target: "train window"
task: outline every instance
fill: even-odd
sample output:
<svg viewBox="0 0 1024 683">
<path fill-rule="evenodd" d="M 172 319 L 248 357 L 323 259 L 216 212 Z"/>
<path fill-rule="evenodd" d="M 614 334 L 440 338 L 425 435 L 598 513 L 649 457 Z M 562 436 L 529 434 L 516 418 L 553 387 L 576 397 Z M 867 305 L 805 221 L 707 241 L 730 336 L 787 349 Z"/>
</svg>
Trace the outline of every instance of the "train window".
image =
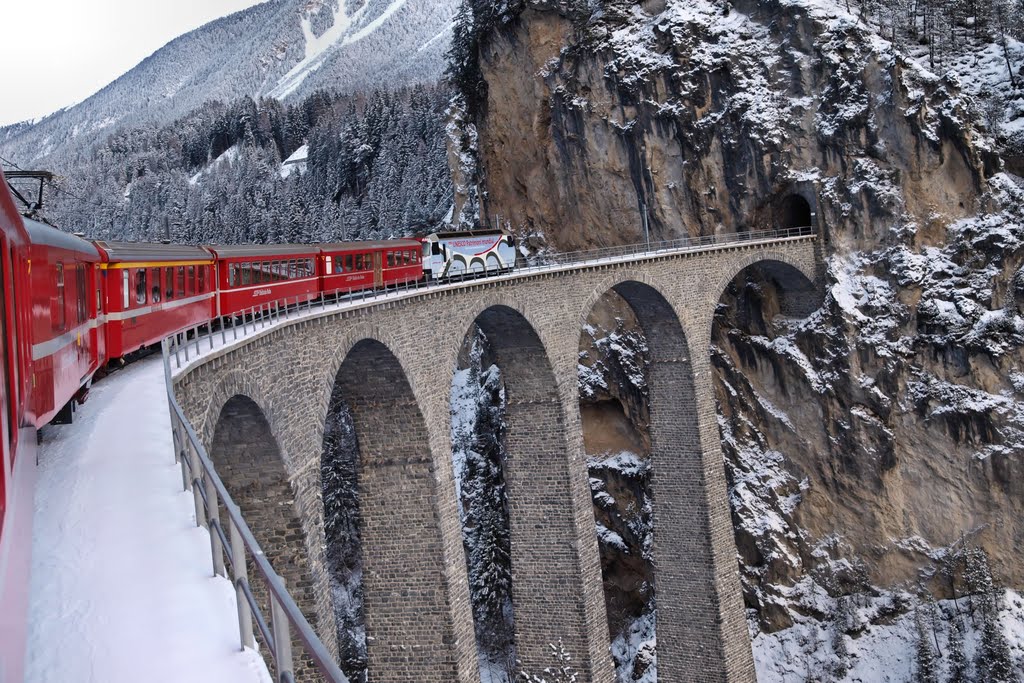
<svg viewBox="0 0 1024 683">
<path fill-rule="evenodd" d="M 436 243 L 433 243 L 431 247 L 433 256 L 434 255 L 441 255 L 441 249 L 440 244 L 435 242 Z"/>
<path fill-rule="evenodd" d="M 66 329 L 65 291 L 64 268 L 63 263 L 59 262 L 56 264 L 57 312 L 54 320 L 57 330 L 62 330 Z"/>
<path fill-rule="evenodd" d="M 173 268 L 164 268 L 165 276 L 165 297 L 168 301 L 173 298 Z"/>
<path fill-rule="evenodd" d="M 87 319 L 87 311 L 86 270 L 84 264 L 76 264 L 76 279 L 77 321 L 79 324 L 84 323 Z"/>
<path fill-rule="evenodd" d="M 122 306 L 122 310 L 127 310 L 130 305 L 130 299 L 129 282 L 130 274 L 128 270 L 122 270 L 122 299 L 123 297 Z"/>
<path fill-rule="evenodd" d="M 147 271 L 144 269 L 137 269 L 135 276 L 136 303 L 141 305 L 146 303 L 147 299 L 147 289 L 146 285 L 147 281 Z"/>
<path fill-rule="evenodd" d="M 395 263 L 395 256 L 394 252 L 389 251 L 387 254 L 387 265 L 390 269 L 390 267 L 394 267 Z"/>
<path fill-rule="evenodd" d="M 181 298 L 185 296 L 185 270 L 184 266 L 178 266 L 176 270 L 177 270 L 176 286 L 175 291 L 177 297 Z"/>
<path fill-rule="evenodd" d="M 152 284 L 151 291 L 151 301 L 158 304 L 161 300 L 161 273 L 160 269 L 152 269 L 150 276 Z"/>
<path fill-rule="evenodd" d="M 345 272 L 351 272 L 353 269 L 353 264 L 354 260 L 352 255 L 350 253 L 344 257 L 344 268 Z"/>
<path fill-rule="evenodd" d="M 251 274 L 250 265 L 248 262 L 244 262 L 239 265 L 241 276 L 241 285 L 247 285 L 251 284 Z"/>
<path fill-rule="evenodd" d="M 414 264 L 418 263 L 419 253 L 417 250 L 414 250 L 410 252 L 411 258 L 411 263 Z"/>
<path fill-rule="evenodd" d="M 206 289 L 206 278 L 208 266 L 203 265 L 198 267 L 198 293 L 204 293 Z"/>
</svg>

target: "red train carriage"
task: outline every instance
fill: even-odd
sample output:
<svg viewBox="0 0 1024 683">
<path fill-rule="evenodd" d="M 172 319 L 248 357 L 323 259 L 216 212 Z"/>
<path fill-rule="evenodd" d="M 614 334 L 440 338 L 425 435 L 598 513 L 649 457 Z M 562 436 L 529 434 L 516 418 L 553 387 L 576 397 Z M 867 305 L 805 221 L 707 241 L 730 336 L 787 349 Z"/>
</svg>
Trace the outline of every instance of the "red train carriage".
<svg viewBox="0 0 1024 683">
<path fill-rule="evenodd" d="M 97 280 L 97 267 L 101 258 L 95 246 L 84 240 L 33 220 L 25 219 L 24 223 L 29 240 L 29 279 L 30 283 L 33 384 L 30 420 L 38 429 L 55 419 L 59 422 L 70 422 L 73 398 L 82 400 L 103 357 L 101 334 L 97 327 L 97 312 L 100 305 L 100 292 Z"/>
<path fill-rule="evenodd" d="M 217 287 L 219 291 L 217 316 L 237 315 L 263 304 L 284 300 L 305 302 L 319 297 L 319 284 L 316 266 L 318 250 L 314 245 L 238 245 L 234 246 L 213 246 L 207 247 L 218 258 Z"/>
<path fill-rule="evenodd" d="M 214 260 L 210 253 L 199 247 L 163 244 L 112 242 L 96 242 L 104 261 L 102 265 L 103 297 L 106 314 L 106 351 L 108 359 L 121 358 L 141 348 L 155 344 L 174 332 L 208 321 L 214 317 L 216 285 Z"/>
<path fill-rule="evenodd" d="M 325 244 L 319 245 L 320 255 L 321 291 L 325 293 L 380 288 L 419 280 L 423 278 L 423 269 L 420 257 L 422 247 L 418 240 L 389 240 Z"/>
<path fill-rule="evenodd" d="M 35 475 L 35 429 L 25 412 L 31 397 L 31 339 L 29 333 L 32 310 L 28 277 L 29 247 L 27 231 L 8 191 L 6 181 L 0 172 L 0 314 L 0 681 L 22 681 L 27 627 L 27 611 L 31 549 L 31 529 Z"/>
</svg>

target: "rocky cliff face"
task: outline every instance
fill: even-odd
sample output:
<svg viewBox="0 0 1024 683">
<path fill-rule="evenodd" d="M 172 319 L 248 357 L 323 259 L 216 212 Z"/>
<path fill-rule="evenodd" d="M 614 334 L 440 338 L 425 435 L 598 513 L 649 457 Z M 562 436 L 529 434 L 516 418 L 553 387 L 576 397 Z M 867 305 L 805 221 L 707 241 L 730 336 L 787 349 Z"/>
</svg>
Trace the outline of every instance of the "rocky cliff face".
<svg viewBox="0 0 1024 683">
<path fill-rule="evenodd" d="M 766 648 L 783 647 L 767 636 L 813 622 L 831 624 L 833 636 L 806 635 L 805 653 L 827 651 L 837 680 L 849 639 L 898 620 L 918 593 L 953 599 L 970 590 L 963 578 L 966 547 L 984 548 L 997 581 L 1018 590 L 1024 587 L 1024 373 L 1024 195 L 1020 178 L 1007 174 L 970 98 L 960 94 L 955 78 L 935 78 L 839 6 L 809 0 L 720 2 L 655 0 L 637 3 L 608 1 L 597 3 L 518 2 L 489 17 L 479 42 L 480 87 L 466 91 L 476 127 L 484 208 L 540 244 L 560 251 L 640 241 L 645 207 L 653 239 L 814 224 L 823 238 L 828 266 L 820 310 L 800 321 L 781 315 L 777 286 L 768 274 L 749 268 L 724 293 L 713 335 L 712 353 L 738 551 L 752 632 Z M 587 386 L 600 384 L 581 373 L 587 447 L 609 437 L 586 414 L 611 411 L 628 417 L 636 450 L 643 455 L 644 407 L 633 404 L 628 377 L 603 374 L 617 389 L 587 397 Z M 765 680 L 787 679 L 777 658 L 760 652 L 757 665 Z M 848 596 L 858 596 L 859 616 L 836 627 L 836 611 L 852 614 Z M 599 529 L 621 511 L 603 509 L 595 494 Z M 633 595 L 619 615 L 644 603 Z M 627 314 L 617 332 L 630 333 Z"/>
<path fill-rule="evenodd" d="M 875 245 L 903 212 L 939 223 L 975 213 L 985 178 L 997 169 L 998 160 L 978 139 L 967 106 L 951 81 L 939 79 L 915 67 L 846 13 L 817 4 L 762 2 L 651 1 L 637 4 L 609 0 L 592 15 L 544 7 L 551 3 L 529 3 L 482 40 L 479 63 L 486 86 L 479 105 L 479 152 L 487 195 L 486 212 L 507 220 L 517 229 L 545 234 L 552 245 L 562 250 L 641 240 L 642 210 L 647 207 L 652 239 L 767 228 L 799 221 L 786 197 L 799 193 L 817 210 L 830 238 L 844 244 Z"/>
</svg>

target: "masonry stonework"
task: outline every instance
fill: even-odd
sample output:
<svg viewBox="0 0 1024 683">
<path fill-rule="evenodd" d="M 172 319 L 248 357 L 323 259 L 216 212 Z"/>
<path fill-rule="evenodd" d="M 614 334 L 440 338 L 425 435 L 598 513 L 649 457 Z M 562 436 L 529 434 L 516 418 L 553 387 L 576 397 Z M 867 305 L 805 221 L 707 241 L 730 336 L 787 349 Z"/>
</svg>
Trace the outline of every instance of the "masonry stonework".
<svg viewBox="0 0 1024 683">
<path fill-rule="evenodd" d="M 476 683 L 480 680 L 451 458 L 449 396 L 460 347 L 475 321 L 499 344 L 495 354 L 508 388 L 509 495 L 517 653 L 526 669 L 536 671 L 551 664 L 549 644 L 561 639 L 581 673 L 580 682 L 610 683 L 614 680 L 593 512 L 582 440 L 577 373 L 578 336 L 594 303 L 613 287 L 635 309 L 649 339 L 660 679 L 670 681 L 753 683 L 755 674 L 743 610 L 713 391 L 709 348 L 713 313 L 726 286 L 746 267 L 760 267 L 783 286 L 785 311 L 798 314 L 820 298 L 821 261 L 816 238 L 796 238 L 765 244 L 729 245 L 695 253 L 640 257 L 627 262 L 568 266 L 556 270 L 467 283 L 333 311 L 308 313 L 196 360 L 174 379 L 179 403 L 209 448 L 223 407 L 236 395 L 246 396 L 263 410 L 291 487 L 309 561 L 302 567 L 267 555 L 290 585 L 308 588 L 295 597 L 328 647 L 337 651 L 324 547 L 320 467 L 328 405 L 336 382 L 341 382 L 354 418 L 360 449 L 360 491 L 363 526 L 364 585 L 370 680 L 391 683 Z M 273 503 L 279 515 L 288 507 Z"/>
</svg>

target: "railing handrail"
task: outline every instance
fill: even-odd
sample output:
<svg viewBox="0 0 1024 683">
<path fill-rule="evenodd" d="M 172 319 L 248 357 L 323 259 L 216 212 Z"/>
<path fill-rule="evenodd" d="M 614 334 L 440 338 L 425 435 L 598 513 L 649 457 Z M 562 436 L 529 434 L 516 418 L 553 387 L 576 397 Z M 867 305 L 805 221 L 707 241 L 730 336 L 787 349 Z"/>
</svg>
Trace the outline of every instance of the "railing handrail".
<svg viewBox="0 0 1024 683">
<path fill-rule="evenodd" d="M 290 628 L 279 631 L 278 619 L 272 620 L 276 640 L 282 637 L 290 639 L 290 630 L 294 629 L 308 656 L 312 659 L 320 673 L 331 683 L 349 683 L 347 679 L 290 595 L 281 578 L 275 571 L 219 476 L 205 448 L 176 399 L 171 378 L 168 341 L 164 340 L 162 346 L 165 380 L 172 421 L 172 432 L 175 422 L 184 430 L 188 444 L 202 469 L 200 473 L 191 470 L 191 477 L 184 473 L 190 466 L 185 457 L 180 457 L 187 488 L 206 492 L 197 497 L 197 524 L 207 526 L 212 523 L 216 528 L 210 529 L 211 543 L 225 542 L 219 523 L 217 497 L 221 501 L 238 540 L 243 544 L 269 593 L 272 607 L 278 606 L 286 618 Z M 279 681 L 292 681 L 292 663 L 278 661 L 278 655 L 285 643 L 269 642 Z M 222 550 L 227 550 L 229 560 L 234 564 L 233 556 L 238 558 L 237 549 L 229 543 Z M 246 577 L 234 581 L 237 591 L 250 586 Z M 223 557 L 214 557 L 214 568 L 223 567 Z M 232 567 L 236 576 L 246 573 L 244 568 Z M 211 502 L 206 485 L 211 486 L 215 496 Z M 240 633 L 243 647 L 247 641 L 247 634 Z M 255 611 L 265 622 L 266 618 L 257 607 Z M 180 452 L 175 444 L 176 460 Z M 277 611 L 272 609 L 273 617 L 277 617 Z M 198 500 L 203 499 L 201 510 Z"/>
</svg>

